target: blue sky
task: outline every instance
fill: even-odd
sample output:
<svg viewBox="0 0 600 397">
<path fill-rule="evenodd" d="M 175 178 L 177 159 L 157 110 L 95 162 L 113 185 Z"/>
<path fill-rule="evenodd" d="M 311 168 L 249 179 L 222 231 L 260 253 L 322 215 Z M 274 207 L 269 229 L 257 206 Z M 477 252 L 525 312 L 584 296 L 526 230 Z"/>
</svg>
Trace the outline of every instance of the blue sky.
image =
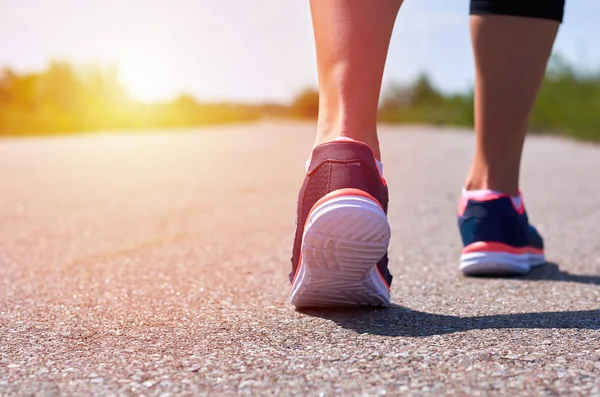
<svg viewBox="0 0 600 397">
<path fill-rule="evenodd" d="M 92 63 L 115 64 L 120 68 L 122 80 L 136 98 L 147 100 L 167 99 L 181 92 L 188 92 L 201 99 L 266 100 L 288 101 L 301 87 L 317 85 L 316 66 L 309 6 L 307 0 L 108 0 L 88 2 L 80 0 L 3 0 L 0 4 L 0 64 L 21 71 L 39 70 L 45 67 L 50 59 L 65 59 L 81 66 Z M 436 85 L 449 92 L 471 87 L 473 70 L 468 31 L 468 0 L 406 0 L 397 21 L 388 59 L 384 85 L 393 82 L 405 83 L 422 71 L 428 71 Z M 554 49 L 580 67 L 600 69 L 600 47 L 596 42 L 600 36 L 600 0 L 571 0 L 567 3 L 565 20 Z"/>
</svg>

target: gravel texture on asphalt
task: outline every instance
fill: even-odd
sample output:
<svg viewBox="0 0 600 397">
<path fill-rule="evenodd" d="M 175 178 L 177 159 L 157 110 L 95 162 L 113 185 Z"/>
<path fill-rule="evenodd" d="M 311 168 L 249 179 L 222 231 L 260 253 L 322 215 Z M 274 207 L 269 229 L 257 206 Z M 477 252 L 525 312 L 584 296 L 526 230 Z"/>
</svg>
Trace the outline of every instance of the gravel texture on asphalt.
<svg viewBox="0 0 600 397">
<path fill-rule="evenodd" d="M 473 149 L 472 132 L 421 127 L 380 127 L 385 175 L 390 187 L 391 256 L 393 306 L 388 309 L 298 312 L 288 305 L 290 259 L 297 193 L 313 138 L 313 124 L 267 123 L 192 130 L 29 139 L 0 140 L 0 395 L 298 395 L 317 396 L 344 395 L 600 395 L 600 147 L 551 137 L 531 136 L 526 145 L 522 182 L 529 216 L 546 238 L 548 264 L 526 277 L 495 279 L 461 277 L 457 262 L 461 247 L 456 224 L 456 204 Z"/>
</svg>

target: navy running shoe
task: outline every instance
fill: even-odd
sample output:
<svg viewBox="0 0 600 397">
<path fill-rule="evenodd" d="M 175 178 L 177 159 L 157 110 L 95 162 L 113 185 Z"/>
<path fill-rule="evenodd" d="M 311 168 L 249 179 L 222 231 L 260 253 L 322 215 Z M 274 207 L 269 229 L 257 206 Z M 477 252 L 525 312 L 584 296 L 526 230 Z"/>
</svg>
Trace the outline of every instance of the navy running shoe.
<svg viewBox="0 0 600 397">
<path fill-rule="evenodd" d="M 387 252 L 390 239 L 390 227 L 387 219 L 388 189 L 378 170 L 373 153 L 367 144 L 355 141 L 343 140 L 322 144 L 314 148 L 304 182 L 299 193 L 296 229 L 290 278 L 292 284 L 290 301 L 296 307 L 366 306 L 388 306 L 390 301 L 390 286 L 392 277 L 388 270 L 388 259 Z"/>
<path fill-rule="evenodd" d="M 460 270 L 467 276 L 518 275 L 528 273 L 533 267 L 540 266 L 545 263 L 543 239 L 534 227 L 530 225 L 522 200 L 519 207 L 515 206 L 514 202 L 510 196 L 497 194 L 475 199 L 469 198 L 460 198 L 458 223 L 464 247 L 460 260 Z"/>
</svg>

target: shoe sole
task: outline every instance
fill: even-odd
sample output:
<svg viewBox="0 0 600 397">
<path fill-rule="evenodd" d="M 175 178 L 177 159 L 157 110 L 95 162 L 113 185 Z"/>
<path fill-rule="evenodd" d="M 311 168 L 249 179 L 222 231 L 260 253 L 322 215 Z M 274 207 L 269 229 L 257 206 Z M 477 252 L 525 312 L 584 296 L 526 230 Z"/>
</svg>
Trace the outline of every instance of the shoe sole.
<svg viewBox="0 0 600 397">
<path fill-rule="evenodd" d="M 355 189 L 344 189 L 330 193 L 314 206 L 307 219 L 303 235 L 300 265 L 292 286 L 290 301 L 296 308 L 311 307 L 331 307 L 388 306 L 390 301 L 389 287 L 378 271 L 376 264 L 387 252 L 391 234 L 390 227 L 386 215 L 377 201 L 366 193 Z"/>
<path fill-rule="evenodd" d="M 532 253 L 525 253 L 517 254 L 505 252 L 472 252 L 461 255 L 459 268 L 465 276 L 497 276 L 522 275 L 528 273 L 535 267 L 541 266 L 545 264 L 545 259 L 544 254 Z"/>
</svg>

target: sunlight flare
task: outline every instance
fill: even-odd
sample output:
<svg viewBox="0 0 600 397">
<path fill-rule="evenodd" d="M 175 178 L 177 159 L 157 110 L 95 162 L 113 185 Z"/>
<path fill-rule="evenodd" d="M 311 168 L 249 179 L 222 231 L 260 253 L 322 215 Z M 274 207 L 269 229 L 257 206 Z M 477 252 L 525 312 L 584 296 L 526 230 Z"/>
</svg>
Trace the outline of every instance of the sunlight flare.
<svg viewBox="0 0 600 397">
<path fill-rule="evenodd" d="M 125 60 L 119 64 L 120 76 L 123 83 L 130 95 L 132 99 L 145 102 L 151 102 L 168 100 L 173 98 L 177 94 L 177 90 L 173 85 L 172 71 L 162 62 L 158 59 L 154 58 L 145 59 L 140 58 Z"/>
</svg>

